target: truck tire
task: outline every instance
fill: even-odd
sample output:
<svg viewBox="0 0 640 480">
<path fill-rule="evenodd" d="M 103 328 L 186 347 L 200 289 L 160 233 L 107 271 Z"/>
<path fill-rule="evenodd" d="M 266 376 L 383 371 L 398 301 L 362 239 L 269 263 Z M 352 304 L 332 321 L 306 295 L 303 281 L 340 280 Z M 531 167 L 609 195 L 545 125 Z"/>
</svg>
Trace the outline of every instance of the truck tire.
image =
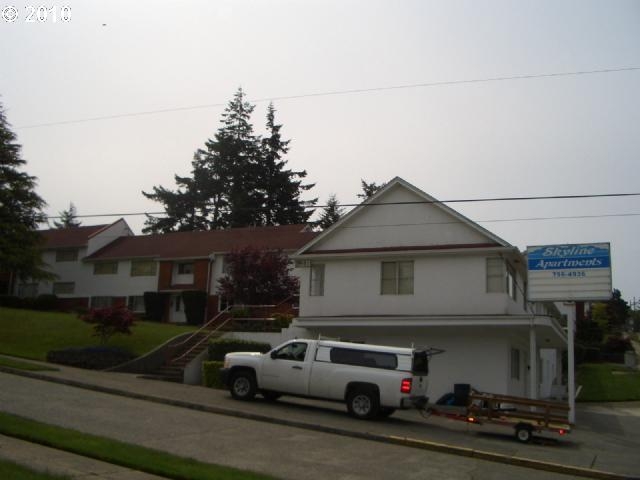
<svg viewBox="0 0 640 480">
<path fill-rule="evenodd" d="M 242 370 L 232 374 L 230 385 L 230 392 L 233 398 L 237 400 L 252 400 L 255 396 L 257 388 L 254 374 L 247 370 Z"/>
<path fill-rule="evenodd" d="M 524 424 L 518 424 L 515 428 L 515 435 L 518 441 L 522 443 L 529 443 L 531 439 L 532 435 L 532 429 L 530 425 Z"/>
<path fill-rule="evenodd" d="M 347 396 L 347 408 L 350 415 L 358 419 L 370 419 L 375 418 L 378 414 L 380 409 L 379 400 L 379 396 L 377 392 L 374 388 L 359 387 L 350 390 Z"/>
</svg>

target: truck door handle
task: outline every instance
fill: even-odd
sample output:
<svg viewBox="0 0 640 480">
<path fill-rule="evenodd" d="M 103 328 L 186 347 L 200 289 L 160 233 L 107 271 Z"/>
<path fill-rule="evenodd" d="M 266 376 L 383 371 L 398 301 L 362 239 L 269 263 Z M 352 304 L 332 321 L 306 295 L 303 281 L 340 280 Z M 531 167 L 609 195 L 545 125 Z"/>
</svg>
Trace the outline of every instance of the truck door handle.
<svg viewBox="0 0 640 480">
<path fill-rule="evenodd" d="M 292 369 L 302 370 L 303 368 L 304 367 L 298 366 L 292 366 Z"/>
</svg>

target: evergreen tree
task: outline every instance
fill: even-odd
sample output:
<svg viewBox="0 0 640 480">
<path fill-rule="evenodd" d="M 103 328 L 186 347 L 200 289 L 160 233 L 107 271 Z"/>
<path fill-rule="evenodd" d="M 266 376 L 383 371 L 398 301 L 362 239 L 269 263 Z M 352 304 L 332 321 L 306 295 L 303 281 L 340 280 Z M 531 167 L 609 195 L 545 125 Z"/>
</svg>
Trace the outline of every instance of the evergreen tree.
<svg viewBox="0 0 640 480">
<path fill-rule="evenodd" d="M 72 202 L 70 202 L 69 209 L 59 212 L 60 216 L 60 221 L 54 221 L 54 227 L 60 229 L 60 228 L 79 227 L 81 224 L 81 222 L 77 220 L 77 214 L 75 206 Z"/>
<path fill-rule="evenodd" d="M 46 205 L 45 201 L 35 193 L 36 178 L 18 170 L 27 163 L 20 156 L 21 146 L 15 142 L 15 134 L 11 131 L 5 116 L 4 110 L 0 104 L 0 271 L 13 273 L 23 280 L 28 278 L 39 279 L 52 278 L 43 268 L 40 249 L 42 240 L 41 236 L 36 230 L 39 223 L 45 222 L 46 218 L 42 210 Z"/>
<path fill-rule="evenodd" d="M 264 197 L 262 212 L 262 225 L 274 225 L 306 223 L 313 211 L 304 207 L 313 206 L 318 200 L 303 201 L 299 198 L 302 192 L 313 188 L 314 184 L 303 185 L 302 181 L 307 175 L 306 170 L 294 171 L 285 168 L 288 161 L 282 158 L 288 153 L 290 140 L 283 140 L 280 133 L 281 125 L 275 123 L 275 108 L 271 102 L 268 107 L 266 124 L 268 136 L 262 139 L 262 151 L 260 183 L 260 189 Z"/>
<path fill-rule="evenodd" d="M 368 183 L 365 180 L 361 179 L 361 186 L 363 193 L 357 195 L 357 197 L 362 199 L 367 200 L 384 187 L 387 184 L 385 183 L 378 185 L 374 182 Z"/>
<path fill-rule="evenodd" d="M 344 213 L 344 208 L 340 206 L 335 194 L 331 194 L 329 198 L 326 205 L 323 210 L 320 218 L 315 224 L 323 230 L 328 228 L 332 225 L 337 222 Z"/>
<path fill-rule="evenodd" d="M 280 126 L 275 123 L 275 110 L 271 104 L 268 111 L 267 120 L 268 137 L 263 139 L 254 133 L 250 118 L 255 107 L 245 100 L 243 91 L 239 88 L 222 115 L 221 126 L 212 139 L 206 140 L 204 148 L 197 150 L 192 161 L 191 177 L 174 177 L 179 188 L 175 191 L 162 187 L 153 187 L 153 193 L 142 192 L 146 197 L 163 204 L 167 217 L 148 216 L 144 232 L 164 232 L 180 230 L 201 230 L 233 227 L 304 223 L 310 215 L 304 207 L 317 201 L 305 202 L 299 199 L 300 194 L 314 186 L 301 184 L 307 171 L 297 172 L 285 169 L 286 162 L 283 157 L 288 151 L 288 141 L 281 140 Z"/>
</svg>

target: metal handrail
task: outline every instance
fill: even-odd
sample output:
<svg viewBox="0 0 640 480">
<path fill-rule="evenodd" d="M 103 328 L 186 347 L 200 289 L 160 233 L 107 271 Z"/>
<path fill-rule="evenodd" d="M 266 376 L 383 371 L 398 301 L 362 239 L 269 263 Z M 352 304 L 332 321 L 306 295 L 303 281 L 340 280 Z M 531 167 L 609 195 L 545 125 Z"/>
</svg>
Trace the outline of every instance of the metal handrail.
<svg viewBox="0 0 640 480">
<path fill-rule="evenodd" d="M 187 344 L 194 338 L 202 334 L 203 331 L 209 329 L 210 325 L 220 318 L 223 314 L 228 313 L 234 308 L 275 308 L 287 302 L 287 301 L 294 296 L 290 296 L 276 305 L 231 305 L 221 311 L 214 317 L 202 326 L 185 340 L 177 344 L 170 347 L 171 350 L 174 350 L 180 346 Z M 230 316 L 215 328 L 211 330 L 191 347 L 179 356 L 170 360 L 170 363 L 174 363 L 185 357 L 210 338 L 227 324 L 234 317 Z"/>
</svg>

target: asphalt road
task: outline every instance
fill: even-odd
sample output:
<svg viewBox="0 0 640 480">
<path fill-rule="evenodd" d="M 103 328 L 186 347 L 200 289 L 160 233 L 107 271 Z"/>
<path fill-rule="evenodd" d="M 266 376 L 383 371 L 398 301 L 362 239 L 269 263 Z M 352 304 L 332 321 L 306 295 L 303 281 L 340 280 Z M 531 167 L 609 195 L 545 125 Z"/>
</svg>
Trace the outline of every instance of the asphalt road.
<svg viewBox="0 0 640 480">
<path fill-rule="evenodd" d="M 267 473 L 285 479 L 395 479 L 512 479 L 516 478 L 539 479 L 569 479 L 573 477 L 458 456 L 420 450 L 239 418 L 196 411 L 96 392 L 8 374 L 0 373 L 0 410 L 37 420 L 141 445 L 204 461 Z"/>
</svg>

